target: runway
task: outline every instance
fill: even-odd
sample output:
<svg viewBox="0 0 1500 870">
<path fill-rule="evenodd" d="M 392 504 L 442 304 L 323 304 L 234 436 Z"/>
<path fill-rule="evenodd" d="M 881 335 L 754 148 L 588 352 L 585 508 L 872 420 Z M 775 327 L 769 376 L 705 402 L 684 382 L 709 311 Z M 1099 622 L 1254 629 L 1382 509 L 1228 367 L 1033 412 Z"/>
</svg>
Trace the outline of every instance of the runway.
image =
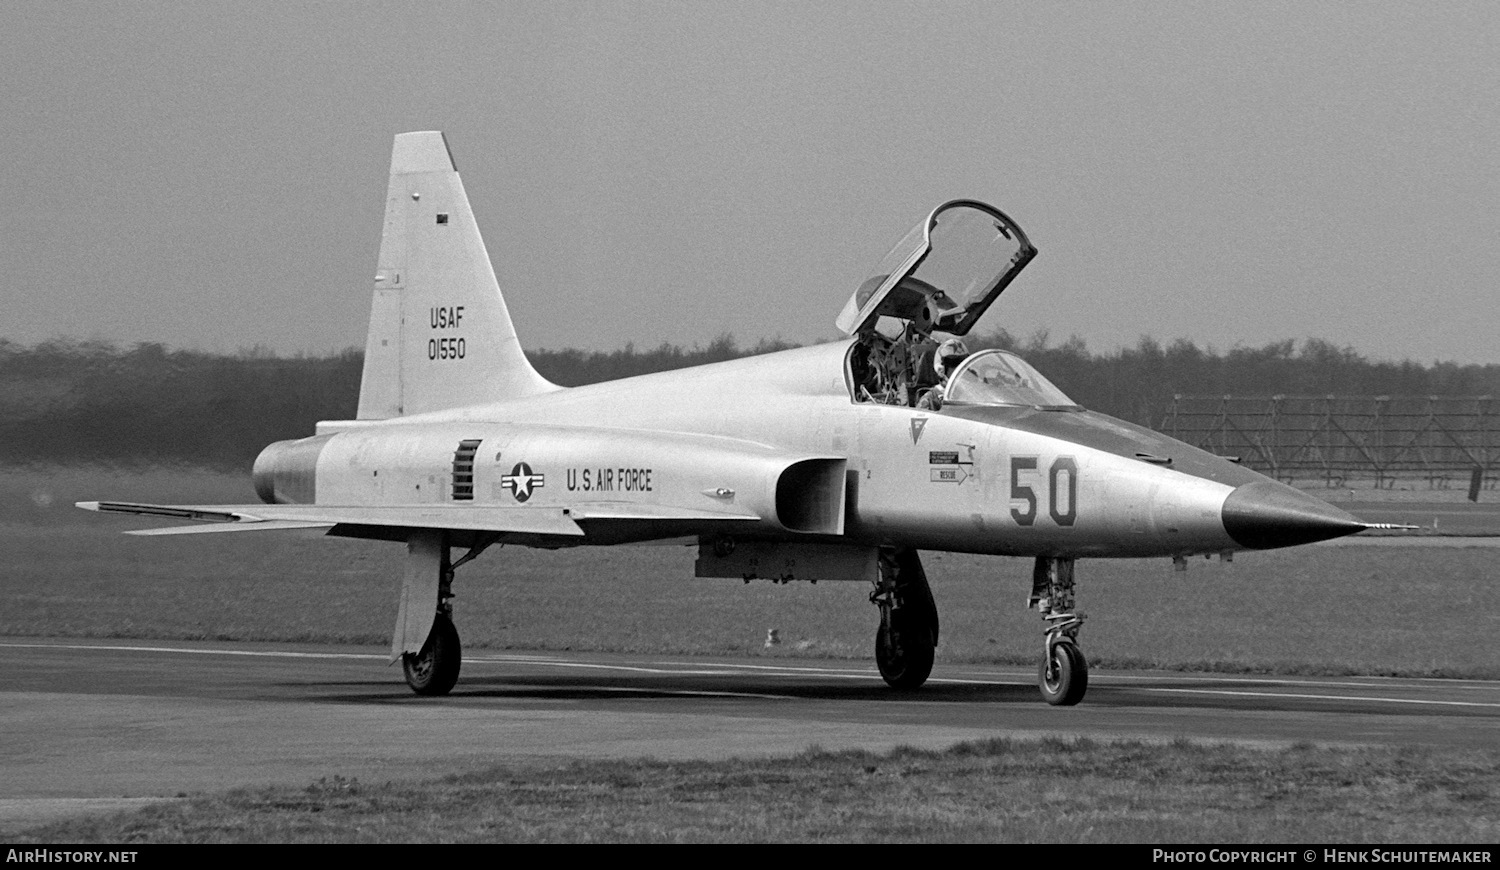
<svg viewBox="0 0 1500 870">
<path fill-rule="evenodd" d="M 1182 737 L 1253 742 L 1387 743 L 1487 750 L 1500 744 L 1500 682 L 1353 677 L 1277 678 L 1212 674 L 1094 671 L 1083 705 L 1056 709 L 1041 703 L 1031 668 L 940 664 L 922 691 L 904 695 L 885 688 L 871 663 L 780 658 L 727 658 L 567 653 L 471 652 L 453 696 L 432 700 L 412 695 L 382 649 L 278 644 L 94 641 L 10 638 L 0 643 L 0 705 L 0 834 L 66 814 L 121 808 L 186 794 L 268 783 L 304 784 L 335 775 L 374 781 L 436 776 L 519 759 L 643 757 L 713 759 L 797 753 L 807 747 L 884 749 L 903 744 L 938 748 L 969 739 L 1066 735 L 1164 741 Z"/>
</svg>

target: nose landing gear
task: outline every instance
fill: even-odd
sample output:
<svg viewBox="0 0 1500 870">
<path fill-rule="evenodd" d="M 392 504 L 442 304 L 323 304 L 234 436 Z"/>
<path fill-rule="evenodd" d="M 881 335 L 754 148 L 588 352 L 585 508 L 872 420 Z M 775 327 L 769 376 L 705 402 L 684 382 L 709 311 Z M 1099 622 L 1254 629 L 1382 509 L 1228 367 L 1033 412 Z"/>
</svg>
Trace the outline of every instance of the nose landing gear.
<svg viewBox="0 0 1500 870">
<path fill-rule="evenodd" d="M 1084 619 L 1084 614 L 1074 612 L 1074 558 L 1037 557 L 1033 574 L 1033 589 L 1027 607 L 1037 609 L 1048 623 L 1045 633 L 1044 653 L 1038 674 L 1038 685 L 1044 700 L 1050 705 L 1069 706 L 1078 704 L 1086 693 L 1088 682 L 1088 663 L 1077 642 L 1077 636 Z"/>
</svg>

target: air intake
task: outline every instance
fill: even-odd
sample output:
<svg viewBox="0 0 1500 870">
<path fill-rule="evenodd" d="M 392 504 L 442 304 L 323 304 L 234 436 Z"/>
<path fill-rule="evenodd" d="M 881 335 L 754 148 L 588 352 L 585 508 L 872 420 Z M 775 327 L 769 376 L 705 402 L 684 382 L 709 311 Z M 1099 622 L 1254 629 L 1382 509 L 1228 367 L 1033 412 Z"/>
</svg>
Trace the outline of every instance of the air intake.
<svg viewBox="0 0 1500 870">
<path fill-rule="evenodd" d="M 812 459 L 793 463 L 781 472 L 776 485 L 776 501 L 777 519 L 786 528 L 792 531 L 838 535 L 843 533 L 846 459 Z"/>
</svg>

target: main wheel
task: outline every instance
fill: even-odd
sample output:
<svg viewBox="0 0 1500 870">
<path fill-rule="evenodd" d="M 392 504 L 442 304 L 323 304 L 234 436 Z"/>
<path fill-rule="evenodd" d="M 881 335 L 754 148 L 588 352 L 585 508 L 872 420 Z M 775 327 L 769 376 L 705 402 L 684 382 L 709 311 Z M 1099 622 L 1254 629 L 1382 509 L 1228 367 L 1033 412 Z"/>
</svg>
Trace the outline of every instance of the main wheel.
<svg viewBox="0 0 1500 870">
<path fill-rule="evenodd" d="M 929 676 L 933 667 L 935 650 L 931 631 L 919 626 L 893 628 L 890 624 L 893 619 L 883 619 L 876 638 L 876 660 L 879 672 L 888 685 L 899 690 L 913 690 L 919 688 Z"/>
<path fill-rule="evenodd" d="M 1088 682 L 1088 665 L 1083 653 L 1073 642 L 1065 640 L 1053 645 L 1051 652 L 1042 662 L 1039 671 L 1039 687 L 1044 699 L 1049 705 L 1066 706 L 1077 705 L 1085 695 Z"/>
<path fill-rule="evenodd" d="M 403 654 L 402 660 L 405 677 L 412 690 L 420 695 L 439 696 L 448 694 L 457 682 L 461 666 L 461 647 L 458 634 L 452 622 L 447 616 L 439 614 L 420 652 Z"/>
</svg>

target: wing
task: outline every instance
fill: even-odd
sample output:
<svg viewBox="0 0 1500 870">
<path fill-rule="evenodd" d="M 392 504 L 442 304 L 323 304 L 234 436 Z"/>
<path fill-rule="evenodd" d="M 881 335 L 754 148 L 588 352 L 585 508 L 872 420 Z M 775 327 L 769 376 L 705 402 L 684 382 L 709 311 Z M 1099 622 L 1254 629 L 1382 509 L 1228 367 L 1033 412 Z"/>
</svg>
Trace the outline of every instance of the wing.
<svg viewBox="0 0 1500 870">
<path fill-rule="evenodd" d="M 627 528 L 645 525 L 659 528 L 663 533 L 692 533 L 705 528 L 742 527 L 759 521 L 757 514 L 667 506 L 602 503 L 581 503 L 568 508 L 431 505 L 357 506 L 293 505 L 156 505 L 139 502 L 77 502 L 78 508 L 100 512 L 196 521 L 207 525 L 168 527 L 128 531 L 132 535 L 158 535 L 351 527 L 370 527 L 392 529 L 437 529 L 583 539 L 586 526 L 615 538 Z"/>
</svg>

